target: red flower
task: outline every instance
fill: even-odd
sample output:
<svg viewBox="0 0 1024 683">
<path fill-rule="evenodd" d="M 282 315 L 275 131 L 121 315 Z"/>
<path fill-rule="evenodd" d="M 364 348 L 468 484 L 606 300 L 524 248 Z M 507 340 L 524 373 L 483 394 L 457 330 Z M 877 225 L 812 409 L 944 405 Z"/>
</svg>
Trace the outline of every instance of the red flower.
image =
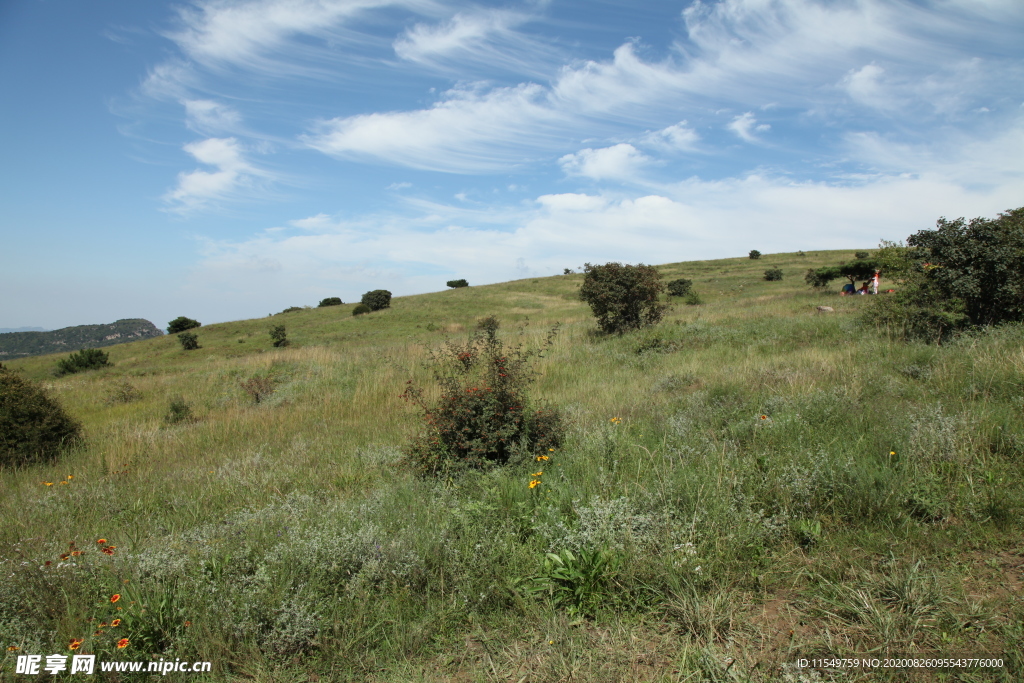
<svg viewBox="0 0 1024 683">
<path fill-rule="evenodd" d="M 121 638 L 117 643 L 117 648 L 119 649 L 123 649 L 127 647 L 128 647 L 129 643 L 130 642 L 128 638 Z"/>
<path fill-rule="evenodd" d="M 79 649 L 83 642 L 83 640 L 79 639 L 71 639 L 69 643 L 69 649 L 73 651 Z"/>
<path fill-rule="evenodd" d="M 111 603 L 115 603 L 119 601 L 121 599 L 121 595 L 119 594 L 115 594 L 110 597 L 110 601 Z"/>
</svg>

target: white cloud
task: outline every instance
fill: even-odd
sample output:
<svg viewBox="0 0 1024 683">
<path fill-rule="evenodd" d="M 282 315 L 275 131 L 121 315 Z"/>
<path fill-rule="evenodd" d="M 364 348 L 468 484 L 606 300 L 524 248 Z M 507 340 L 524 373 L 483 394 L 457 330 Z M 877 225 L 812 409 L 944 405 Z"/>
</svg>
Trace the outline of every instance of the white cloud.
<svg viewBox="0 0 1024 683">
<path fill-rule="evenodd" d="M 509 33 L 511 29 L 527 20 L 527 16 L 505 10 L 490 10 L 471 14 L 457 13 L 447 21 L 436 25 L 417 24 L 408 30 L 394 42 L 394 50 L 401 59 L 424 62 L 458 53 L 474 52 L 479 50 L 489 39 Z"/>
<path fill-rule="evenodd" d="M 770 125 L 766 124 L 758 124 L 756 119 L 751 112 L 747 112 L 742 115 L 735 117 L 726 127 L 733 132 L 744 141 L 753 143 L 762 141 L 754 135 L 754 132 L 764 132 L 770 129 Z"/>
<path fill-rule="evenodd" d="M 230 131 L 236 129 L 241 122 L 241 116 L 237 111 L 223 104 L 209 100 L 185 100 L 183 103 L 186 110 L 186 123 L 187 127 L 197 132 L 206 133 Z"/>
<path fill-rule="evenodd" d="M 482 95 L 472 89 L 450 90 L 446 98 L 429 109 L 360 115 L 321 122 L 312 134 L 301 137 L 307 145 L 326 154 L 342 158 L 373 158 L 414 168 L 450 172 L 486 172 L 499 170 L 529 160 L 531 155 L 552 144 L 553 128 L 563 117 L 545 104 L 543 88 L 533 83 L 514 87 L 493 89 Z"/>
<path fill-rule="evenodd" d="M 641 138 L 641 142 L 652 147 L 676 151 L 693 151 L 701 139 L 695 130 L 687 126 L 687 122 L 685 120 L 654 132 L 648 132 Z"/>
<path fill-rule="evenodd" d="M 179 173 L 176 187 L 164 195 L 164 201 L 171 205 L 171 211 L 187 212 L 208 206 L 210 202 L 228 197 L 251 183 L 254 178 L 264 174 L 246 161 L 240 143 L 234 138 L 210 138 L 205 140 L 186 144 L 183 149 L 201 163 L 217 168 L 213 172 L 201 170 Z"/>
<path fill-rule="evenodd" d="M 629 180 L 635 177 L 651 160 L 628 143 L 620 143 L 611 147 L 598 149 L 587 148 L 576 153 L 566 155 L 558 160 L 565 174 L 582 176 L 597 180 L 612 179 Z"/>
</svg>

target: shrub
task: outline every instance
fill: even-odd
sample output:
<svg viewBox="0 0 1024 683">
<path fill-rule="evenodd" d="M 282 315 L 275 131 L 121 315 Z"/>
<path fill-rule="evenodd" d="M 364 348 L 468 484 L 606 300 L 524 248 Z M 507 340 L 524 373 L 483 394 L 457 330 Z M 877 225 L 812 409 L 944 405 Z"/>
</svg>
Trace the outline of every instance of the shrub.
<svg viewBox="0 0 1024 683">
<path fill-rule="evenodd" d="M 584 264 L 585 277 L 579 297 L 590 306 L 602 331 L 606 333 L 620 333 L 660 322 L 668 306 L 659 302 L 659 296 L 665 287 L 656 268 L 642 264 L 634 266 L 613 262 L 603 265 Z"/>
<path fill-rule="evenodd" d="M 113 386 L 107 396 L 106 403 L 111 405 L 116 404 L 130 403 L 142 399 L 142 394 L 136 387 L 126 380 L 122 380 Z"/>
<path fill-rule="evenodd" d="M 469 285 L 467 280 L 463 279 L 453 280 L 447 281 L 446 286 L 450 288 L 455 288 L 468 287 Z"/>
<path fill-rule="evenodd" d="M 321 300 L 317 307 L 339 306 L 343 304 L 342 300 L 338 297 L 328 297 Z"/>
<path fill-rule="evenodd" d="M 1024 320 L 1024 207 L 1002 213 L 995 219 L 976 218 L 967 223 L 963 218 L 950 221 L 940 217 L 935 230 L 924 230 L 908 237 L 907 246 L 884 242 L 877 254 L 878 259 L 901 285 L 893 295 L 877 298 L 865 314 L 868 321 L 894 329 L 908 337 L 940 342 L 957 330 Z"/>
<path fill-rule="evenodd" d="M 686 296 L 691 290 L 693 284 L 692 280 L 680 278 L 672 281 L 667 284 L 668 295 L 680 297 Z"/>
<path fill-rule="evenodd" d="M 869 252 L 863 251 L 858 251 L 854 253 L 854 258 L 857 260 L 866 260 L 870 258 Z"/>
<path fill-rule="evenodd" d="M 805 282 L 817 289 L 822 289 L 828 286 L 831 281 L 842 276 L 837 266 L 827 266 L 817 269 L 809 268 L 805 276 Z"/>
<path fill-rule="evenodd" d="M 177 396 L 170 401 L 168 411 L 165 415 L 164 419 L 166 423 L 171 425 L 183 423 L 188 423 L 196 421 L 189 404 L 181 396 Z"/>
<path fill-rule="evenodd" d="M 185 332 L 177 335 L 183 349 L 186 350 L 195 350 L 200 348 L 197 335 L 189 332 Z"/>
<path fill-rule="evenodd" d="M 0 365 L 0 467 L 13 467 L 43 461 L 56 459 L 65 448 L 75 445 L 81 440 L 81 426 L 66 414 L 60 404 L 47 396 L 40 386 L 21 377 Z"/>
<path fill-rule="evenodd" d="M 167 330 L 169 334 L 176 334 L 191 329 L 200 327 L 201 323 L 195 320 L 180 315 L 179 317 L 169 322 Z"/>
<path fill-rule="evenodd" d="M 260 404 L 262 400 L 274 392 L 275 388 L 275 384 L 273 378 L 269 376 L 256 375 L 247 380 L 240 382 L 240 386 L 253 401 L 256 404 Z"/>
<path fill-rule="evenodd" d="M 764 272 L 764 279 L 767 281 L 781 281 L 783 278 L 783 271 L 779 268 L 770 268 Z"/>
<path fill-rule="evenodd" d="M 352 313 L 353 316 L 356 316 L 368 313 L 372 312 L 371 311 L 370 307 L 365 304 L 360 303 L 353 308 Z"/>
<path fill-rule="evenodd" d="M 65 358 L 59 360 L 56 368 L 55 375 L 59 377 L 66 375 L 99 368 L 104 367 L 111 367 L 114 365 L 109 362 L 109 358 L 108 354 L 98 349 L 83 349 Z"/>
<path fill-rule="evenodd" d="M 564 268 L 563 271 L 563 275 L 568 275 L 575 274 L 573 270 L 569 268 Z"/>
<path fill-rule="evenodd" d="M 684 300 L 685 305 L 699 305 L 703 304 L 703 301 L 695 290 L 691 290 L 685 295 Z"/>
<path fill-rule="evenodd" d="M 402 398 L 422 409 L 425 429 L 403 449 L 406 462 L 421 475 L 450 475 L 466 469 L 506 464 L 512 457 L 540 456 L 561 445 L 565 429 L 560 412 L 555 408 L 531 405 L 527 390 L 535 375 L 532 365 L 542 350 L 525 350 L 519 345 L 509 348 L 496 336 L 496 329 L 471 335 L 465 344 L 449 342 L 437 352 L 432 352 L 428 363 L 441 390 L 436 403 L 428 404 L 424 397 L 424 391 L 409 381 Z M 544 346 L 550 345 L 556 332 L 553 328 Z"/>
<path fill-rule="evenodd" d="M 286 329 L 284 325 L 278 325 L 271 328 L 269 332 L 274 347 L 284 347 L 289 345 L 289 341 L 286 336 Z"/>
<path fill-rule="evenodd" d="M 477 329 L 482 331 L 488 335 L 492 335 L 496 333 L 500 326 L 500 320 L 494 315 L 490 315 L 477 321 Z"/>
<path fill-rule="evenodd" d="M 291 306 L 281 311 L 279 314 L 285 314 L 293 312 L 305 310 L 301 307 L 295 306 Z"/>
<path fill-rule="evenodd" d="M 361 299 L 361 303 L 367 306 L 371 311 L 375 311 L 390 307 L 392 295 L 390 291 L 386 290 L 373 290 L 364 294 Z"/>
<path fill-rule="evenodd" d="M 748 255 L 749 259 L 754 260 L 760 259 L 761 255 L 761 252 L 757 250 L 751 250 Z"/>
</svg>

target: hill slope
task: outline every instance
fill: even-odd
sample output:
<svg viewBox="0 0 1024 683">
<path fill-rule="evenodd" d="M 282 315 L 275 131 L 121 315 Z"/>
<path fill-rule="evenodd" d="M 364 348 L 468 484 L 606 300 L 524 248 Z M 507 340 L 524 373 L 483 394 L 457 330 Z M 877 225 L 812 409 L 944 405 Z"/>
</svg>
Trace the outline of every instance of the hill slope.
<svg viewBox="0 0 1024 683">
<path fill-rule="evenodd" d="M 8 332 L 0 334 L 0 360 L 74 351 L 85 348 L 99 348 L 163 335 L 162 331 L 149 321 L 142 319 L 123 319 L 107 324 L 74 326 L 51 331 Z"/>
<path fill-rule="evenodd" d="M 166 655 L 214 663 L 211 680 L 518 681 L 819 680 L 792 667 L 798 657 L 858 655 L 1001 656 L 1002 668 L 974 671 L 976 680 L 1013 680 L 1022 674 L 1022 505 L 1024 330 L 1014 325 L 938 347 L 895 342 L 857 320 L 872 298 L 815 293 L 801 281 L 806 269 L 850 259 L 849 252 L 814 252 L 659 265 L 665 278 L 690 277 L 704 305 L 677 305 L 660 326 L 624 336 L 603 337 L 576 294 L 583 275 L 538 278 L 394 299 L 391 309 L 353 318 L 349 304 L 199 328 L 200 350 L 186 351 L 170 336 L 111 347 L 114 367 L 53 380 L 53 356 L 18 359 L 9 366 L 40 381 L 85 425 L 88 445 L 57 464 L 0 473 L 0 558 L 10 575 L 0 589 L 0 667 L 15 666 L 7 647 L 43 655 L 77 637 L 102 660 Z M 555 322 L 561 326 L 537 367 L 533 396 L 560 407 L 569 425 L 564 441 L 548 458 L 446 481 L 420 480 L 399 466 L 402 447 L 425 423 L 400 396 L 410 379 L 436 397 L 427 350 L 465 338 L 483 315 L 498 315 L 502 341 L 537 349 Z M 895 672 L 885 680 L 941 680 L 938 669 Z M 93 623 L 110 619 L 113 594 L 120 595 L 122 631 Z M 181 397 L 194 418 L 168 422 L 170 401 Z M 268 332 L 282 323 L 292 346 L 274 349 Z M 778 265 L 783 281 L 764 282 L 763 271 Z M 244 386 L 270 386 L 258 403 Z M 68 559 L 68 541 L 87 552 Z"/>
</svg>

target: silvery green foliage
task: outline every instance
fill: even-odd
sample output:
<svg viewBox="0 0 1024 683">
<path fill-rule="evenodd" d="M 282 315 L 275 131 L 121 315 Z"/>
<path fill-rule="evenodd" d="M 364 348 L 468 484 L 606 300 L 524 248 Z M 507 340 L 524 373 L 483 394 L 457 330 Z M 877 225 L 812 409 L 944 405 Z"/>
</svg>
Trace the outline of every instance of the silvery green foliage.
<svg viewBox="0 0 1024 683">
<path fill-rule="evenodd" d="M 606 549 L 621 552 L 627 550 L 645 552 L 657 548 L 668 521 L 664 516 L 644 514 L 638 511 L 628 498 L 624 497 L 608 500 L 595 495 L 587 506 L 576 507 L 577 523 L 571 526 L 562 521 L 538 526 L 537 531 L 547 540 L 549 552 L 568 550 L 575 552 L 586 550 Z"/>
<path fill-rule="evenodd" d="M 425 571 L 423 561 L 403 532 L 386 531 L 373 521 L 378 503 L 366 503 L 357 507 L 326 503 L 306 495 L 292 495 L 281 501 L 231 514 L 222 520 L 165 538 L 161 548 L 123 555 L 124 566 L 132 568 L 138 584 L 173 587 L 178 599 L 188 602 L 190 596 L 203 595 L 205 604 L 216 604 L 216 609 L 205 612 L 204 621 L 241 641 L 254 640 L 268 656 L 288 656 L 311 648 L 320 636 L 322 601 L 324 593 L 356 597 L 386 586 L 414 589 L 421 587 Z"/>
<path fill-rule="evenodd" d="M 913 460 L 933 463 L 963 461 L 969 457 L 971 446 L 971 431 L 969 423 L 964 415 L 947 415 L 940 403 L 910 416 L 909 423 L 910 427 L 904 455 Z"/>
</svg>

